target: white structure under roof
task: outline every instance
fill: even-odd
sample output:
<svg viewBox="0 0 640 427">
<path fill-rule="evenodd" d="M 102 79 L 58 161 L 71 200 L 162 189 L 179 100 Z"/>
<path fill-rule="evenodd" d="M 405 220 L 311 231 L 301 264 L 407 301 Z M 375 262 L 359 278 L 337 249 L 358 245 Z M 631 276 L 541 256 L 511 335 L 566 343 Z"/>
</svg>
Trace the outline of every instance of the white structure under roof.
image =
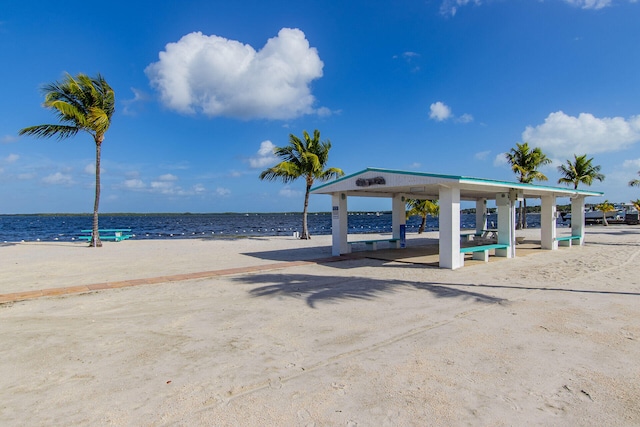
<svg viewBox="0 0 640 427">
<path fill-rule="evenodd" d="M 332 198 L 332 255 L 349 254 L 347 203 L 349 197 L 382 197 L 392 199 L 392 222 L 393 238 L 404 243 L 405 221 L 405 199 L 438 199 L 440 204 L 439 227 L 439 265 L 443 268 L 457 269 L 463 265 L 463 255 L 460 251 L 460 201 L 476 201 L 476 232 L 486 229 L 486 200 L 495 200 L 498 214 L 498 244 L 503 248 L 495 250 L 498 256 L 515 257 L 515 213 L 516 201 L 524 198 L 541 200 L 541 248 L 552 250 L 559 248 L 556 236 L 556 197 L 567 197 L 571 198 L 572 236 L 581 245 L 584 240 L 584 199 L 589 196 L 603 196 L 601 192 L 578 190 L 556 187 L 447 175 L 368 168 L 362 171 L 313 188 L 311 194 L 330 194 Z"/>
</svg>

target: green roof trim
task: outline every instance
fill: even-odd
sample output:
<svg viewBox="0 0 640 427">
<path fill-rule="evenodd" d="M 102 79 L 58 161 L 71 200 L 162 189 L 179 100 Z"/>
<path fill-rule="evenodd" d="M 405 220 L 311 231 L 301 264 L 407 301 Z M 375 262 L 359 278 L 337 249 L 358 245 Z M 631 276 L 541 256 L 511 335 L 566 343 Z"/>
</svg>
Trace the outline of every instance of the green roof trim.
<svg viewBox="0 0 640 427">
<path fill-rule="evenodd" d="M 601 196 L 605 194 L 601 192 L 550 186 L 521 183 L 517 182 L 489 179 L 478 178 L 462 176 L 409 171 L 395 170 L 379 168 L 367 168 L 360 171 L 320 185 L 311 189 L 311 192 L 319 190 L 326 187 L 368 172 L 372 172 L 389 173 L 401 175 L 420 176 L 445 179 L 457 181 L 462 184 L 466 183 L 487 184 L 499 186 L 506 186 L 511 188 L 534 189 L 549 191 L 556 191 L 564 193 L 578 194 L 588 196 Z"/>
</svg>

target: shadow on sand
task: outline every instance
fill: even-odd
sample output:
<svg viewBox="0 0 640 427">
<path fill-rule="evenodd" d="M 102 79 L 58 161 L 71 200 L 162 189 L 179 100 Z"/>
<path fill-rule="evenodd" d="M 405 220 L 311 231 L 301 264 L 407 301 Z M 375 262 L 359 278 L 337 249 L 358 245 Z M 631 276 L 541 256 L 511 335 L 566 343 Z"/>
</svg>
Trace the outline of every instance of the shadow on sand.
<svg viewBox="0 0 640 427">
<path fill-rule="evenodd" d="M 429 292 L 438 298 L 457 298 L 484 303 L 497 303 L 505 300 L 480 293 L 457 289 L 443 284 L 424 282 L 376 279 L 365 277 L 321 276 L 301 274 L 276 274 L 270 273 L 235 277 L 235 281 L 252 285 L 268 284 L 251 290 L 250 294 L 255 297 L 286 296 L 304 299 L 309 307 L 314 308 L 318 302 L 329 302 L 343 300 L 372 300 L 384 294 L 390 294 L 406 289 L 416 289 Z"/>
</svg>

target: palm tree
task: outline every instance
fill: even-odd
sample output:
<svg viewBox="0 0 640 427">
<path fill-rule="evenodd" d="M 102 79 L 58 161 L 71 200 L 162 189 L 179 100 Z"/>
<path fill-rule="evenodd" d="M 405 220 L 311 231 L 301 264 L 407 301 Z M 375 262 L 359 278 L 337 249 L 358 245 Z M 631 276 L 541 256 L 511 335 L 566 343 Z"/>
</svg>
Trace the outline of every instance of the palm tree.
<svg viewBox="0 0 640 427">
<path fill-rule="evenodd" d="M 604 202 L 597 205 L 596 205 L 595 209 L 603 212 L 603 223 L 604 227 L 609 225 L 606 218 L 606 214 L 607 212 L 611 212 L 616 210 L 614 206 L 606 200 Z"/>
<path fill-rule="evenodd" d="M 640 179 L 636 179 L 629 181 L 629 186 L 636 186 L 640 187 Z M 638 175 L 640 175 L 640 171 L 638 171 Z"/>
<path fill-rule="evenodd" d="M 558 166 L 558 171 L 565 176 L 559 178 L 558 183 L 570 184 L 574 184 L 574 189 L 578 188 L 579 183 L 583 183 L 589 186 L 591 185 L 594 179 L 602 182 L 605 178 L 604 174 L 599 173 L 601 168 L 600 164 L 596 166 L 592 165 L 593 158 L 587 159 L 587 155 L 578 156 L 574 154 L 574 162 L 567 160 L 565 165 Z"/>
<path fill-rule="evenodd" d="M 100 168 L 101 146 L 104 140 L 104 136 L 110 125 L 112 116 L 115 110 L 115 96 L 114 91 L 100 74 L 93 78 L 79 72 L 75 78 L 68 73 L 61 82 L 56 82 L 45 85 L 42 90 L 45 96 L 44 107 L 53 110 L 61 124 L 46 124 L 28 127 L 20 130 L 19 135 L 30 135 L 41 138 L 49 138 L 55 136 L 59 139 L 71 137 L 82 131 L 89 133 L 94 139 L 96 146 L 95 199 L 94 203 L 92 237 L 89 246 L 96 247 L 102 246 L 98 230 L 98 212 L 100 193 Z"/>
<path fill-rule="evenodd" d="M 275 180 L 279 179 L 286 183 L 291 182 L 301 177 L 305 177 L 306 183 L 303 216 L 303 229 L 300 239 L 310 239 L 307 222 L 308 204 L 310 190 L 315 180 L 326 181 L 332 178 L 343 176 L 344 172 L 338 168 L 326 168 L 331 144 L 330 140 L 320 141 L 320 132 L 316 128 L 312 139 L 307 132 L 303 130 L 303 140 L 292 134 L 289 135 L 289 145 L 282 147 L 274 147 L 274 154 L 283 161 L 274 166 L 261 172 L 260 179 Z"/>
<path fill-rule="evenodd" d="M 407 220 L 412 216 L 418 215 L 422 217 L 421 225 L 419 226 L 418 235 L 424 232 L 426 224 L 427 215 L 430 214 L 433 216 L 439 216 L 439 207 L 437 199 L 432 201 L 430 200 L 407 199 L 406 204 L 407 209 L 406 216 Z"/>
<path fill-rule="evenodd" d="M 631 200 L 631 203 L 638 212 L 640 212 L 640 199 L 635 199 L 637 200 Z"/>
<path fill-rule="evenodd" d="M 521 144 L 516 142 L 516 147 L 511 149 L 505 156 L 508 162 L 511 166 L 512 171 L 518 175 L 519 182 L 524 183 L 530 183 L 535 180 L 544 181 L 548 179 L 543 173 L 537 170 L 541 166 L 551 163 L 551 161 L 538 147 L 531 149 L 526 141 Z M 526 198 L 519 205 L 519 212 L 517 229 L 527 228 L 526 217 Z"/>
</svg>

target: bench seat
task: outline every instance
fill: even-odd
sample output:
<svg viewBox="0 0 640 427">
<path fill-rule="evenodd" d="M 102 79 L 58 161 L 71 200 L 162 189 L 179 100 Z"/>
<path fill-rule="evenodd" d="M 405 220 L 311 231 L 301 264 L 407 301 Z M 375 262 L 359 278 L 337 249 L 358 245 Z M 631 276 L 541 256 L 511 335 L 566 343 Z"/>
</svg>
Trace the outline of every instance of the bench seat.
<svg viewBox="0 0 640 427">
<path fill-rule="evenodd" d="M 572 246 L 572 241 L 575 240 L 581 241 L 582 237 L 580 236 L 562 236 L 560 237 L 556 237 L 555 239 L 558 243 L 559 246 L 563 246 L 570 247 Z"/>
<path fill-rule="evenodd" d="M 464 254 L 468 253 L 472 253 L 472 259 L 481 261 L 488 262 L 489 258 L 489 250 L 507 250 L 510 246 L 507 244 L 488 244 L 486 245 L 481 245 L 465 247 L 461 247 L 460 249 L 462 264 L 464 264 Z"/>
<path fill-rule="evenodd" d="M 383 242 L 387 242 L 395 245 L 395 249 L 400 247 L 400 239 L 391 238 L 389 239 L 362 240 L 348 242 L 349 245 L 358 244 L 365 244 L 368 250 L 377 250 L 377 243 Z"/>
<path fill-rule="evenodd" d="M 128 239 L 132 237 L 134 236 L 132 235 L 125 235 L 119 236 L 111 235 L 104 235 L 100 234 L 100 240 L 109 240 L 120 241 Z M 93 236 L 78 236 L 79 241 L 80 240 L 85 240 L 90 241 L 92 237 Z"/>
</svg>

